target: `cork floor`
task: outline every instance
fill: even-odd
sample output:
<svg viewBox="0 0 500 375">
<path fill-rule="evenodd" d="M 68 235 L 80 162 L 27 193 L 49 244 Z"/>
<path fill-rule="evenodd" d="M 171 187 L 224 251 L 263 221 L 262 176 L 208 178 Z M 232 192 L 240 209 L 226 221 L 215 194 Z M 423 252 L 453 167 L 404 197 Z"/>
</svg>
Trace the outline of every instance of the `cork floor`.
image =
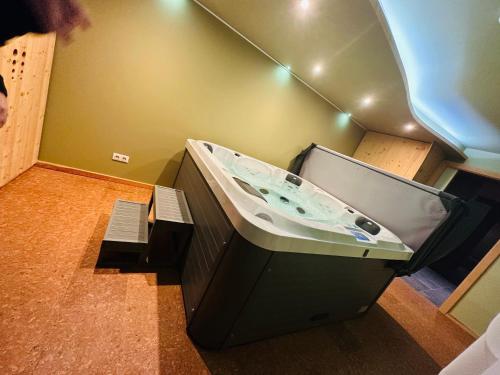
<svg viewBox="0 0 500 375">
<path fill-rule="evenodd" d="M 393 282 L 374 307 L 364 318 L 321 327 L 219 352 L 207 352 L 195 347 L 186 335 L 181 292 L 176 275 L 169 272 L 158 276 L 154 273 L 121 273 L 116 270 L 95 270 L 100 243 L 114 200 L 118 198 L 147 202 L 150 193 L 149 189 L 140 188 L 34 167 L 0 190 L 0 370 L 0 374 L 22 373 L 32 374 L 266 374 L 435 374 L 474 340 L 435 309 L 437 308 L 400 279 Z"/>
</svg>

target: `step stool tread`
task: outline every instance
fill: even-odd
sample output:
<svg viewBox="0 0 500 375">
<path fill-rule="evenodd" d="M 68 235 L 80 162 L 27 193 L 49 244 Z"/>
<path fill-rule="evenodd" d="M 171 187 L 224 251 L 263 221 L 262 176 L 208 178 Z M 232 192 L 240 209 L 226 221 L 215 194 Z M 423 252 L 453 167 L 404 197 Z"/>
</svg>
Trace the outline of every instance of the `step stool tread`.
<svg viewBox="0 0 500 375">
<path fill-rule="evenodd" d="M 105 241 L 147 244 L 148 240 L 148 205 L 144 203 L 132 202 L 118 199 L 115 203 L 112 214 L 110 218 L 106 232 L 103 240 Z"/>
<path fill-rule="evenodd" d="M 180 223 L 193 224 L 193 222 L 189 208 L 183 191 L 166 187 L 155 185 L 154 194 L 155 219 L 158 220 L 176 222 Z"/>
</svg>

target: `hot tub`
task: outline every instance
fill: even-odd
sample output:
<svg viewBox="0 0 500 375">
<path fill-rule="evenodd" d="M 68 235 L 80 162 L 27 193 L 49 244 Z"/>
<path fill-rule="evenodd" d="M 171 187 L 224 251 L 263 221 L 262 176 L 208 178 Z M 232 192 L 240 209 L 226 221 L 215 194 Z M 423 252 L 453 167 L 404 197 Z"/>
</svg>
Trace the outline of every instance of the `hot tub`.
<svg viewBox="0 0 500 375">
<path fill-rule="evenodd" d="M 182 286 L 189 333 L 194 341 L 207 348 L 220 348 L 248 342 L 329 322 L 359 316 L 367 311 L 394 276 L 393 263 L 409 261 L 413 253 L 399 238 L 382 226 L 309 182 L 284 170 L 218 145 L 206 141 L 187 140 L 185 153 L 174 187 L 184 190 L 195 224 L 194 235 L 186 256 L 182 274 Z"/>
</svg>

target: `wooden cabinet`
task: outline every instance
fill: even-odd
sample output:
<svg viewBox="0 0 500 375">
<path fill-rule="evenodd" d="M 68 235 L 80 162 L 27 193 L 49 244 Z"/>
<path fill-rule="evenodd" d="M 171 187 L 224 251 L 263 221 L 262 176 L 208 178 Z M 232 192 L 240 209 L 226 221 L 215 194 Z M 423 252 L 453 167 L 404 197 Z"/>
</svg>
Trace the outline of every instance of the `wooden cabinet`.
<svg viewBox="0 0 500 375">
<path fill-rule="evenodd" d="M 408 179 L 423 183 L 426 183 L 434 171 L 443 160 L 444 154 L 438 145 L 434 143 L 433 144 L 374 132 L 367 132 L 355 152 L 353 157 L 368 164 L 373 165 L 387 171 Z"/>
<path fill-rule="evenodd" d="M 12 40 L 0 49 L 0 73 L 3 77 L 8 91 L 9 118 L 5 126 L 0 129 L 0 187 L 4 185 L 28 169 L 37 162 L 52 63 L 55 40 L 55 35 L 51 34 L 45 35 L 37 35 L 29 34 Z"/>
</svg>

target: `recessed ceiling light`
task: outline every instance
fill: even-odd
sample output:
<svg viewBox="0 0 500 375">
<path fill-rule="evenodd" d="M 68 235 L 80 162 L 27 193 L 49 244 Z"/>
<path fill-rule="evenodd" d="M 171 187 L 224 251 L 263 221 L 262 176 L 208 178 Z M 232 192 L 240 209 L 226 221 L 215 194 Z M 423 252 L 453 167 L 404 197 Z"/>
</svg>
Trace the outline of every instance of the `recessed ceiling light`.
<svg viewBox="0 0 500 375">
<path fill-rule="evenodd" d="M 404 130 L 407 131 L 411 131 L 415 129 L 416 127 L 414 123 L 408 123 L 404 125 Z"/>
<path fill-rule="evenodd" d="M 304 10 L 307 10 L 308 9 L 310 4 L 309 5 L 309 0 L 300 0 L 300 4 L 299 2 L 300 7 Z"/>
<path fill-rule="evenodd" d="M 291 70 L 291 66 L 290 65 L 286 65 L 285 67 L 289 72 Z"/>
<path fill-rule="evenodd" d="M 361 101 L 361 103 L 363 107 L 367 107 L 373 104 L 373 100 L 374 101 L 372 96 L 365 96 Z"/>
<path fill-rule="evenodd" d="M 315 66 L 314 64 L 313 71 L 312 69 L 314 75 L 317 75 L 321 73 L 323 68 L 321 64 L 316 64 Z"/>
<path fill-rule="evenodd" d="M 348 113 L 345 114 L 349 117 L 353 116 L 352 115 L 352 114 L 348 112 Z"/>
</svg>

